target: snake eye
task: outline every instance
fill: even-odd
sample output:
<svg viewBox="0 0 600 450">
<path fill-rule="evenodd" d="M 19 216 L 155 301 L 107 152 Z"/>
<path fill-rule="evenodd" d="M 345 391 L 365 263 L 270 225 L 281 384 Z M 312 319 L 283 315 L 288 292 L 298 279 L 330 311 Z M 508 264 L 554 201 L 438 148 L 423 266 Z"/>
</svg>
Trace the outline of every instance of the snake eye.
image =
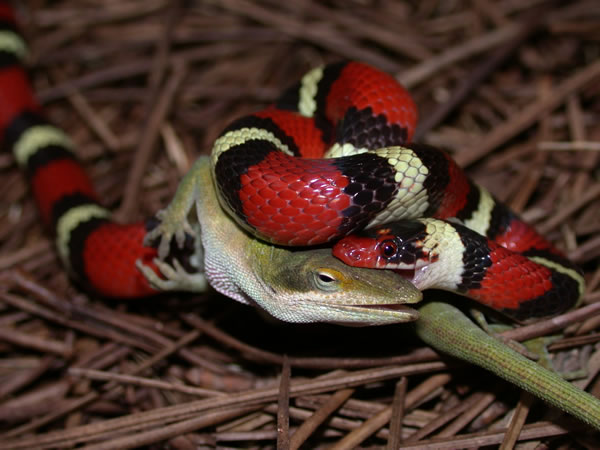
<svg viewBox="0 0 600 450">
<path fill-rule="evenodd" d="M 384 240 L 380 245 L 380 249 L 381 253 L 384 257 L 389 258 L 393 257 L 397 252 L 398 251 L 398 247 L 396 243 L 392 240 Z"/>
<path fill-rule="evenodd" d="M 314 282 L 317 289 L 324 291 L 336 291 L 339 287 L 340 277 L 336 275 L 335 271 L 326 268 L 322 268 L 314 272 L 313 275 Z"/>
</svg>

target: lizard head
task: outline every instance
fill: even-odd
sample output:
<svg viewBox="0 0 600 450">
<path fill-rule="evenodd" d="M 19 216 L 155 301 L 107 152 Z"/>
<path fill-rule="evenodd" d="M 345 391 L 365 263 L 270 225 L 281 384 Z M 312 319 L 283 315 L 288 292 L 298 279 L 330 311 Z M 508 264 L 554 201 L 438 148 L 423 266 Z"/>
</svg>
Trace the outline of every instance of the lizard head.
<svg viewBox="0 0 600 450">
<path fill-rule="evenodd" d="M 270 289 L 272 293 L 271 300 L 259 302 L 260 306 L 279 319 L 290 322 L 326 322 L 357 326 L 378 325 L 415 321 L 418 317 L 417 311 L 405 305 L 419 302 L 422 298 L 422 293 L 407 280 L 390 271 L 357 268 L 348 266 L 332 256 L 331 249 L 315 249 L 290 252 L 290 257 L 279 261 L 279 264 L 270 266 L 269 275 L 263 278 L 265 290 Z"/>
</svg>

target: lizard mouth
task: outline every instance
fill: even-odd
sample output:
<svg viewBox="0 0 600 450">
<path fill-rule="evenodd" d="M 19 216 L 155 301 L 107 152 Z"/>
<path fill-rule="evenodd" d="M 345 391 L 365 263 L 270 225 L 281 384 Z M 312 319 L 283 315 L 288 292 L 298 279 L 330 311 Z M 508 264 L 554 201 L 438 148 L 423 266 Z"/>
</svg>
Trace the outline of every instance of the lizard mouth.
<svg viewBox="0 0 600 450">
<path fill-rule="evenodd" d="M 379 325 L 397 323 L 412 322 L 418 319 L 419 315 L 418 311 L 408 306 L 401 304 L 323 304 L 331 311 L 343 312 L 350 319 L 334 320 L 330 321 L 352 326 Z"/>
<path fill-rule="evenodd" d="M 348 307 L 354 307 L 362 309 L 387 310 L 392 311 L 406 312 L 413 311 L 413 309 L 404 305 L 398 304 L 382 304 L 378 305 L 341 305 Z"/>
</svg>

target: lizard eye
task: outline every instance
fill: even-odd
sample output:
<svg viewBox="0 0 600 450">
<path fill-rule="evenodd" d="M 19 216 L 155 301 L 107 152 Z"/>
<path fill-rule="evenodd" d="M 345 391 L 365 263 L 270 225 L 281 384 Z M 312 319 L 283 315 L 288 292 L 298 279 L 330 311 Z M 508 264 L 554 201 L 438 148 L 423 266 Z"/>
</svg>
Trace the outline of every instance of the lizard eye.
<svg viewBox="0 0 600 450">
<path fill-rule="evenodd" d="M 397 245 L 394 241 L 390 240 L 384 240 L 380 245 L 380 251 L 383 256 L 387 258 L 389 258 L 393 256 L 397 253 L 398 249 Z"/>
<path fill-rule="evenodd" d="M 336 274 L 334 270 L 323 268 L 314 272 L 313 275 L 314 282 L 317 289 L 325 291 L 334 291 L 338 290 L 340 279 Z"/>
<path fill-rule="evenodd" d="M 324 273 L 319 273 L 318 276 L 320 282 L 327 284 L 336 280 L 328 274 Z"/>
</svg>

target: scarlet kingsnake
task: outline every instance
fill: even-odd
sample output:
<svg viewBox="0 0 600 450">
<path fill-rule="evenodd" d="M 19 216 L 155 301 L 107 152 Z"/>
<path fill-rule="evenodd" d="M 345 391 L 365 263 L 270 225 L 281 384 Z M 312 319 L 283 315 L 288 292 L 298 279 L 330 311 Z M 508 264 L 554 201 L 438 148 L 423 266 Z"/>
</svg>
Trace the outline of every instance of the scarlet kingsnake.
<svg viewBox="0 0 600 450">
<path fill-rule="evenodd" d="M 446 153 L 428 146 L 409 144 L 416 121 L 416 109 L 408 94 L 392 77 L 358 62 L 343 62 L 312 70 L 269 108 L 235 121 L 218 137 L 213 150 L 214 175 L 223 205 L 243 226 L 264 239 L 284 245 L 325 244 L 364 228 L 380 242 L 394 240 L 394 229 L 410 235 L 412 244 L 406 246 L 404 259 L 415 265 L 435 252 L 424 244 L 434 227 L 452 230 L 462 244 L 459 291 L 519 319 L 555 314 L 575 305 L 584 287 L 580 273 L 545 240 L 482 189 L 471 183 Z M 0 127 L 3 146 L 12 150 L 18 163 L 26 170 L 44 222 L 56 233 L 60 257 L 77 278 L 103 295 L 118 297 L 138 297 L 155 293 L 135 267 L 136 259 L 150 265 L 157 252 L 141 244 L 146 231 L 144 224 L 119 225 L 111 221 L 109 212 L 100 205 L 90 181 L 77 161 L 68 137 L 44 118 L 21 64 L 26 55 L 26 46 L 16 29 L 13 10 L 0 2 Z M 515 260 L 517 271 L 523 275 L 519 297 L 499 298 L 492 292 L 503 289 L 503 272 Z M 475 233 L 449 222 L 405 221 L 427 216 L 458 219 Z M 335 248 L 341 258 L 351 242 L 349 237 Z M 356 264 L 356 251 L 347 261 Z M 401 225 L 387 224 L 402 219 Z M 443 254 L 433 259 L 448 259 Z"/>
</svg>

